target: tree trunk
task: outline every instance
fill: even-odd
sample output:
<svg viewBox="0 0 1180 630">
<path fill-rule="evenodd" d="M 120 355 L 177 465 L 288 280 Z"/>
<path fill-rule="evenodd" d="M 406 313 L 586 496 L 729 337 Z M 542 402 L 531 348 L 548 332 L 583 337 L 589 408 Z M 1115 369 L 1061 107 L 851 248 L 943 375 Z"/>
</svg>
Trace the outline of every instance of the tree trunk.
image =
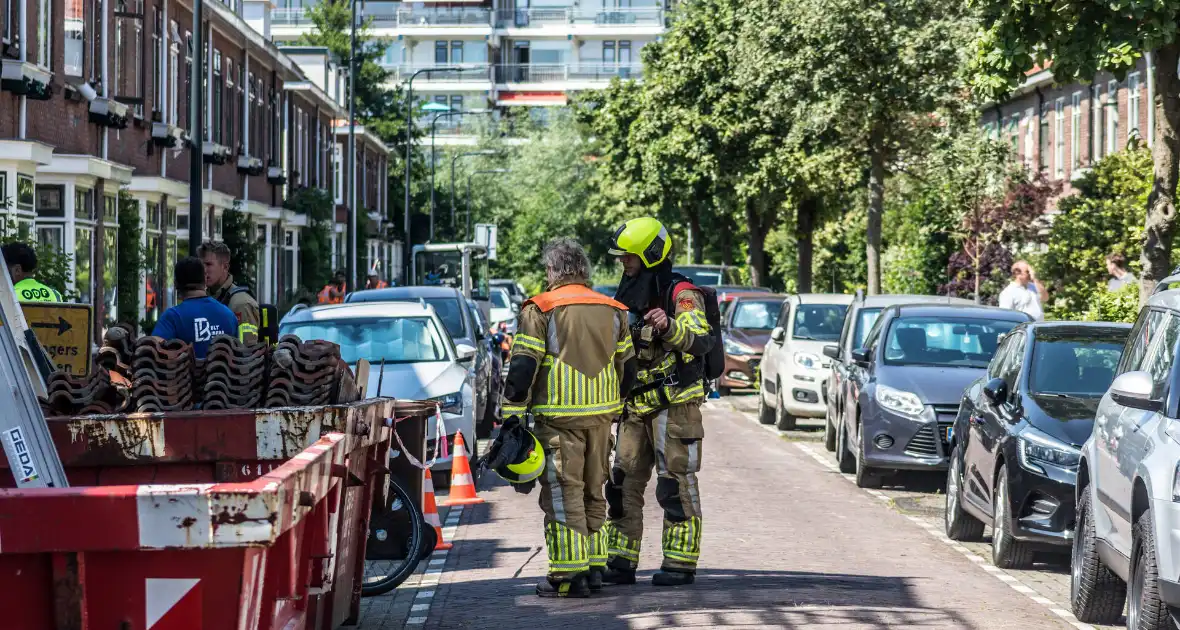
<svg viewBox="0 0 1180 630">
<path fill-rule="evenodd" d="M 751 276 L 751 284 L 756 287 L 763 287 L 765 280 L 765 257 L 763 248 L 765 237 L 762 227 L 761 213 L 759 207 L 765 203 L 763 197 L 754 198 L 747 198 L 744 202 L 747 233 L 747 262 Z"/>
<path fill-rule="evenodd" d="M 688 221 L 692 244 L 691 251 L 691 260 L 693 264 L 703 264 L 703 252 L 704 240 L 702 236 L 700 214 L 700 205 L 694 199 L 688 212 Z"/>
<path fill-rule="evenodd" d="M 1180 138 L 1176 135 L 1180 129 L 1180 82 L 1176 70 L 1180 56 L 1180 42 L 1175 42 L 1157 50 L 1155 64 L 1156 87 L 1153 106 L 1155 110 L 1155 136 L 1153 148 L 1154 179 L 1152 190 L 1149 196 L 1144 231 L 1145 240 L 1141 256 L 1142 276 L 1140 291 L 1140 304 L 1144 304 L 1158 282 L 1169 274 L 1171 263 L 1171 247 L 1175 231 L 1176 209 L 1175 204 L 1178 162 L 1180 158 Z"/>
<path fill-rule="evenodd" d="M 879 129 L 875 129 L 870 140 L 870 166 L 868 190 L 868 212 L 866 234 L 867 282 L 869 296 L 881 293 L 881 280 L 880 265 L 882 220 L 884 201 L 885 158 L 882 138 L 883 132 Z"/>
<path fill-rule="evenodd" d="M 813 235 L 815 223 L 819 209 L 818 199 L 809 196 L 802 199 L 797 208 L 796 229 L 795 233 L 797 244 L 798 259 L 797 270 L 797 293 L 812 293 L 813 241 Z"/>
<path fill-rule="evenodd" d="M 976 304 L 981 304 L 981 256 L 979 253 L 978 241 L 977 240 L 975 249 L 976 253 L 973 263 L 974 287 L 974 300 Z"/>
<path fill-rule="evenodd" d="M 714 196 L 714 203 L 717 210 L 715 217 L 721 225 L 720 229 L 718 245 L 720 249 L 720 255 L 722 266 L 734 266 L 732 234 L 736 226 L 731 213 L 731 209 L 728 203 L 729 199 L 720 193 Z"/>
</svg>

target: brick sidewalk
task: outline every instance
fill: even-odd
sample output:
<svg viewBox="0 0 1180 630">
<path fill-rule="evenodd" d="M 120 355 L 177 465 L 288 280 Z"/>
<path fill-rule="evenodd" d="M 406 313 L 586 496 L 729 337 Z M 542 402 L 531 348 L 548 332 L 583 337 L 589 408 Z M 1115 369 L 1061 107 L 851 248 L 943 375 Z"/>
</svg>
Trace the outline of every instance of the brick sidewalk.
<svg viewBox="0 0 1180 630">
<path fill-rule="evenodd" d="M 612 587 L 590 600 L 541 600 L 532 591 L 546 570 L 537 493 L 523 496 L 485 478 L 484 504 L 466 508 L 425 622 L 407 628 L 588 628 L 741 627 L 774 628 L 828 627 L 849 628 L 1067 628 L 1064 622 L 990 576 L 901 515 L 860 492 L 838 476 L 819 469 L 801 450 L 766 433 L 723 403 L 707 407 L 705 460 L 701 487 L 705 518 L 701 568 L 696 585 L 677 589 L 655 589 L 643 581 L 659 566 L 659 510 L 649 489 L 641 583 L 632 587 Z M 362 628 L 390 628 L 403 619 L 386 618 L 371 604 Z"/>
</svg>

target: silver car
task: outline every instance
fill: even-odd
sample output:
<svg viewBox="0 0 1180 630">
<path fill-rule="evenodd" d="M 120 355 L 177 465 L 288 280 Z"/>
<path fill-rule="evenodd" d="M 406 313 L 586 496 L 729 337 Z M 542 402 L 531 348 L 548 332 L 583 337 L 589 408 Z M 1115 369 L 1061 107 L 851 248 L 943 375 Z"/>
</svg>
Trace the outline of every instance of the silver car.
<svg viewBox="0 0 1180 630">
<path fill-rule="evenodd" d="M 412 400 L 430 400 L 439 404 L 449 448 L 448 457 L 437 459 L 433 471 L 437 486 L 448 486 L 455 434 L 462 430 L 471 458 L 476 457 L 474 373 L 469 369 L 478 349 L 466 344 L 455 344 L 447 333 L 445 325 L 431 305 L 422 303 L 380 302 L 319 306 L 290 312 L 280 324 L 280 334 L 294 334 L 305 340 L 317 339 L 330 341 L 340 345 L 342 358 L 354 369 L 359 359 L 367 359 L 371 365 L 367 390 L 370 395 Z M 436 420 L 432 415 L 427 426 L 428 447 L 431 451 L 436 433 Z"/>
<path fill-rule="evenodd" d="M 1120 618 L 1129 595 L 1127 628 L 1175 628 L 1180 615 L 1180 404 L 1180 372 L 1175 354 L 1180 332 L 1180 290 L 1168 290 L 1151 296 L 1131 331 L 1114 380 L 1098 406 L 1092 435 L 1083 446 L 1077 480 L 1077 515 L 1072 558 L 1071 601 L 1074 614 L 1085 623 L 1114 623 Z"/>
</svg>

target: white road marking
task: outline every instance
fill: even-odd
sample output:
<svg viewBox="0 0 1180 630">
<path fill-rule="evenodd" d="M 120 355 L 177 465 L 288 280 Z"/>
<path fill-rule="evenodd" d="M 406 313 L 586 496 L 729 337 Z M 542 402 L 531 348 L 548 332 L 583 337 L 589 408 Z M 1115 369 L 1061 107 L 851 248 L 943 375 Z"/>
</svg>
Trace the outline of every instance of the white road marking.
<svg viewBox="0 0 1180 630">
<path fill-rule="evenodd" d="M 398 588 L 418 588 L 412 600 L 419 603 L 412 604 L 410 613 L 416 613 L 405 621 L 405 626 L 418 626 L 423 625 L 427 622 L 435 593 L 441 576 L 445 571 L 445 565 L 448 555 L 448 550 L 437 550 L 432 552 L 425 571 L 418 575 L 416 582 L 411 583 L 412 578 Z M 443 530 L 444 540 L 453 541 L 464 507 L 460 506 L 453 506 L 448 514 L 447 525 Z"/>
</svg>

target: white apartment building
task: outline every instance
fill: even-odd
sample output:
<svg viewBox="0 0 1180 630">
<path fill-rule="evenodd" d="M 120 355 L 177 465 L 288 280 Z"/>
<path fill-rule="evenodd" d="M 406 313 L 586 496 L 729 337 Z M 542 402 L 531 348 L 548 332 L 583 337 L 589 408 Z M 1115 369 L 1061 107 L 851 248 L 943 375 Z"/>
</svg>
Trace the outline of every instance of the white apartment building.
<svg viewBox="0 0 1180 630">
<path fill-rule="evenodd" d="M 471 2 L 367 2 L 361 14 L 372 19 L 372 33 L 387 45 L 382 64 L 392 72 L 392 81 L 404 82 L 412 78 L 416 102 L 435 101 L 455 111 L 521 106 L 565 106 L 571 93 L 581 90 L 605 87 L 613 77 L 641 78 L 640 52 L 645 45 L 658 39 L 666 28 L 666 0 L 478 0 Z M 270 21 L 270 35 L 277 43 L 291 42 L 313 27 L 304 10 L 318 0 L 278 0 Z M 436 126 L 440 144 L 466 143 L 458 137 L 482 122 L 459 116 L 440 119 Z M 462 71 L 421 72 L 436 67 L 456 67 Z M 420 115 L 420 123 L 427 127 L 434 115 Z"/>
</svg>

